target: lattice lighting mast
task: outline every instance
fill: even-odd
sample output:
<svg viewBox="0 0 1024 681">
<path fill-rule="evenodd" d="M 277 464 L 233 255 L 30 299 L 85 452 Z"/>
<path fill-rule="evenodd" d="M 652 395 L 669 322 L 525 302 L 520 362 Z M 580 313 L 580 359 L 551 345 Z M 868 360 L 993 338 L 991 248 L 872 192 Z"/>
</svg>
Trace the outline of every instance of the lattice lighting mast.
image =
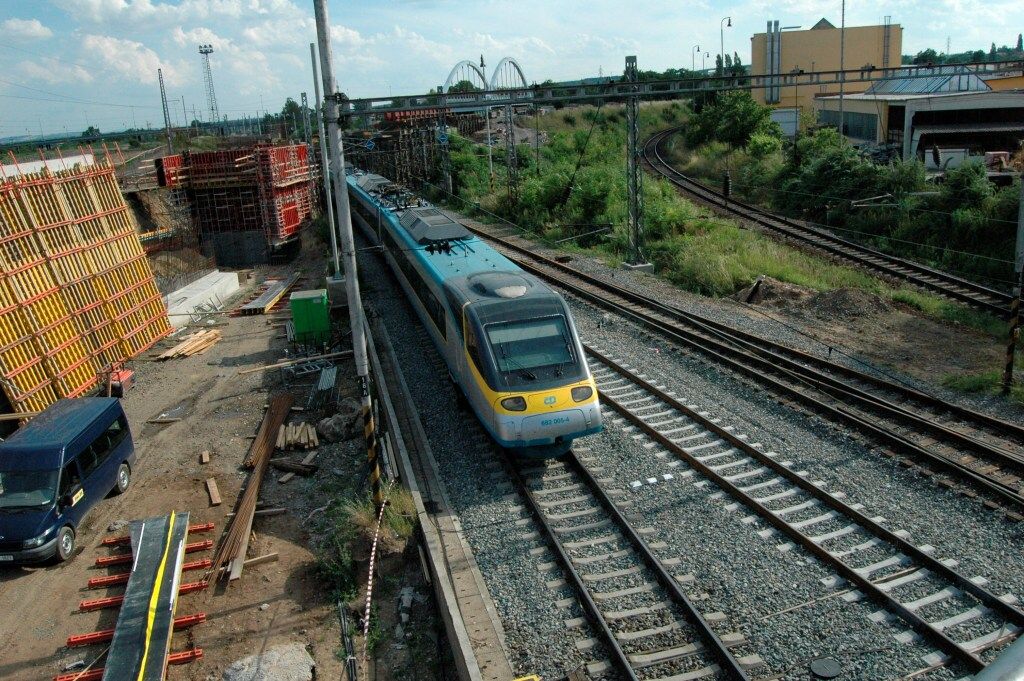
<svg viewBox="0 0 1024 681">
<path fill-rule="evenodd" d="M 164 81 L 162 73 L 162 69 L 158 68 L 158 76 L 161 98 L 165 127 L 168 154 L 173 154 L 173 149 L 171 127 L 171 122 Z"/>
<path fill-rule="evenodd" d="M 220 120 L 218 107 L 216 99 L 209 56 L 214 50 L 212 45 L 206 44 L 204 45 L 199 45 L 199 52 L 202 56 L 203 62 L 205 86 L 210 118 L 211 122 L 216 123 Z"/>
</svg>

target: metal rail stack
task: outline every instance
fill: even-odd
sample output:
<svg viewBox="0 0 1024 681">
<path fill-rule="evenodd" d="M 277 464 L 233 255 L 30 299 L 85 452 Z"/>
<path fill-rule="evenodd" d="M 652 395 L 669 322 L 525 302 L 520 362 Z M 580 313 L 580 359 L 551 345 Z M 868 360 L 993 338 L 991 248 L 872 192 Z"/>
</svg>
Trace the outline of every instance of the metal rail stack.
<svg viewBox="0 0 1024 681">
<path fill-rule="evenodd" d="M 137 356 L 171 331 L 166 311 L 137 233 L 134 219 L 121 194 L 109 156 L 95 164 L 0 178 L 0 384 L 14 412 L 40 411 L 58 398 L 80 396 L 94 386 L 106 366 Z"/>
</svg>

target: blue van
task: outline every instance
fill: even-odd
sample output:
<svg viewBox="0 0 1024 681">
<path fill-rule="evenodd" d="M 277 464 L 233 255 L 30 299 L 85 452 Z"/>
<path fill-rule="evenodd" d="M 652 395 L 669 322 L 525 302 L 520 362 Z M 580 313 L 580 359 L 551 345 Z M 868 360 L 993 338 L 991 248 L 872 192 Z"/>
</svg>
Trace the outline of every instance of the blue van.
<svg viewBox="0 0 1024 681">
<path fill-rule="evenodd" d="M 128 488 L 135 463 L 135 453 L 127 420 L 119 401 L 113 397 L 60 399 L 0 445 L 0 566 L 43 562 L 55 557 L 62 561 L 69 559 L 75 552 L 77 529 L 88 511 L 113 490 L 121 494 Z"/>
</svg>

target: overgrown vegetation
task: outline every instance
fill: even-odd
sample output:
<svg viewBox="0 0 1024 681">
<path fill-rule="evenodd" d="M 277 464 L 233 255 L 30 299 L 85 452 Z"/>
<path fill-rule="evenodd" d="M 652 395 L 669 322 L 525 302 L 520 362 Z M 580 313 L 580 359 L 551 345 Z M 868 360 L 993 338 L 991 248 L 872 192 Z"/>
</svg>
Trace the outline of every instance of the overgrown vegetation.
<svg viewBox="0 0 1024 681">
<path fill-rule="evenodd" d="M 490 192 L 486 150 L 462 137 L 452 136 L 452 167 L 456 199 L 435 191 L 434 199 L 448 201 L 455 209 L 475 214 L 487 220 L 506 219 L 563 248 L 597 249 L 612 264 L 626 258 L 629 244 L 626 221 L 624 110 L 620 105 L 564 109 L 541 117 L 539 127 L 548 134 L 548 142 L 540 147 L 539 174 L 533 146 L 520 145 L 521 201 L 516 205 L 509 201 L 502 174 L 497 178 L 495 192 Z M 932 317 L 964 324 L 1001 336 L 1004 328 L 1000 321 L 938 297 L 909 288 L 894 288 L 856 269 L 828 263 L 719 218 L 681 198 L 668 183 L 646 176 L 644 180 L 646 254 L 663 277 L 685 289 L 713 296 L 728 296 L 764 275 L 819 291 L 851 286 L 917 309 Z M 711 139 L 684 159 L 690 164 L 705 163 L 705 171 L 712 174 L 729 152 L 734 160 L 734 178 L 769 195 L 770 184 L 743 180 L 763 172 L 782 179 L 786 164 L 776 126 L 752 107 L 748 96 L 736 100 L 738 111 L 728 114 L 732 121 L 743 121 L 745 145 L 737 151 L 727 143 Z M 640 107 L 641 135 L 690 120 L 690 110 L 678 103 L 657 103 Z M 802 143 L 803 154 L 818 154 L 818 147 L 833 150 L 827 133 Z M 840 148 L 838 164 L 861 164 L 859 158 Z M 711 103 L 700 112 L 713 122 L 723 112 Z M 494 164 L 499 173 L 504 163 L 504 150 L 496 146 Z M 822 160 L 812 178 L 827 175 L 829 163 Z M 533 128 L 534 121 L 527 118 L 521 124 Z"/>
<path fill-rule="evenodd" d="M 1024 58 L 1024 37 L 1019 33 L 1014 47 L 1004 45 L 998 48 L 993 41 L 988 52 L 980 49 L 948 54 L 938 52 L 934 49 L 930 48 L 921 51 L 914 55 L 902 55 L 902 63 L 923 65 L 928 64 L 951 64 L 971 62 L 996 61 L 1006 61 Z"/>
<path fill-rule="evenodd" d="M 320 534 L 315 549 L 318 572 L 331 589 L 336 599 L 350 601 L 357 596 L 358 583 L 357 556 L 367 558 L 374 538 L 377 519 L 372 499 L 365 492 L 346 489 L 325 490 L 325 496 L 333 499 L 316 524 Z M 412 497 L 405 488 L 395 487 L 388 492 L 388 504 L 385 508 L 378 541 L 378 551 L 383 555 L 403 550 L 416 527 L 416 514 Z"/>
<path fill-rule="evenodd" d="M 983 165 L 975 163 L 949 170 L 940 184 L 927 181 L 923 164 L 917 160 L 878 164 L 865 157 L 832 128 L 813 129 L 785 149 L 776 127 L 764 123 L 768 110 L 741 93 L 730 93 L 694 116 L 684 147 L 677 137 L 675 159 L 683 172 L 698 176 L 717 186 L 728 168 L 732 172 L 734 192 L 742 198 L 787 215 L 826 226 L 850 240 L 1006 289 L 1012 279 L 1012 258 L 1020 180 L 1009 186 L 997 187 L 988 180 Z M 807 129 L 814 122 L 804 118 L 802 125 Z"/>
</svg>

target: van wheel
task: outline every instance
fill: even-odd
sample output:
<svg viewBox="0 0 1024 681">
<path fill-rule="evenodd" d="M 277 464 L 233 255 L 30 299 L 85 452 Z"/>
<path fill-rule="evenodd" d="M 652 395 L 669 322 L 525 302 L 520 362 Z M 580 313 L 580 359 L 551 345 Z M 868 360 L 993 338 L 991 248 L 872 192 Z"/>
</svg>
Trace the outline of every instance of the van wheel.
<svg viewBox="0 0 1024 681">
<path fill-rule="evenodd" d="M 123 494 L 129 488 L 131 477 L 130 468 L 127 463 L 122 462 L 117 471 L 116 483 L 115 490 L 116 494 Z"/>
<path fill-rule="evenodd" d="M 69 526 L 64 526 L 59 531 L 57 537 L 57 557 L 60 562 L 68 561 L 73 556 L 76 546 L 76 539 L 74 530 Z"/>
</svg>

